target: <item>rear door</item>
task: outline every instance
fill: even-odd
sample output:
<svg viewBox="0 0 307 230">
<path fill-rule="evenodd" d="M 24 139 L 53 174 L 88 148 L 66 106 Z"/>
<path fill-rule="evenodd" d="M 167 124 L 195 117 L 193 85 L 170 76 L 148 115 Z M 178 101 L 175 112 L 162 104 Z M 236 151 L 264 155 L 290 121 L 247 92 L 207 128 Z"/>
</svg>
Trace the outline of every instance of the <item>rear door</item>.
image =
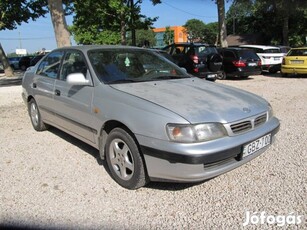
<svg viewBox="0 0 307 230">
<path fill-rule="evenodd" d="M 31 87 L 33 90 L 33 94 L 36 101 L 40 109 L 41 114 L 45 121 L 54 122 L 55 120 L 55 113 L 54 94 L 54 90 L 55 82 L 58 76 L 62 59 L 64 52 L 62 51 L 56 51 L 49 54 L 39 65 L 36 71 Z"/>
</svg>

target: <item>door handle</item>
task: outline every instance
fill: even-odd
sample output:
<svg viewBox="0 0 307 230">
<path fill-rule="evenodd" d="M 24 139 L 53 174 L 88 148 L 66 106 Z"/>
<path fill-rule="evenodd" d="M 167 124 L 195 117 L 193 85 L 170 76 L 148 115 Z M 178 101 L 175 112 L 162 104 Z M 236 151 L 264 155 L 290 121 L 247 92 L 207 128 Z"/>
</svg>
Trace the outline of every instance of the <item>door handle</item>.
<svg viewBox="0 0 307 230">
<path fill-rule="evenodd" d="M 37 88 L 37 84 L 35 83 L 33 83 L 32 86 L 33 88 Z"/>
<path fill-rule="evenodd" d="M 56 89 L 55 91 L 55 95 L 58 96 L 62 95 L 61 94 L 60 90 Z"/>
</svg>

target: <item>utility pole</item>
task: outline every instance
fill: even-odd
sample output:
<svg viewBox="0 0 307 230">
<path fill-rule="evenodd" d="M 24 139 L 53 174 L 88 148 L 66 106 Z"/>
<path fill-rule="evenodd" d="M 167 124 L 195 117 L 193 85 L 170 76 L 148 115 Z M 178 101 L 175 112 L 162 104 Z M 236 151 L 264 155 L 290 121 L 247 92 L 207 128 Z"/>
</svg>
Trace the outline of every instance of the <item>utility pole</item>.
<svg viewBox="0 0 307 230">
<path fill-rule="evenodd" d="M 19 48 L 22 49 L 21 36 L 20 31 L 18 32 L 19 34 Z"/>
</svg>

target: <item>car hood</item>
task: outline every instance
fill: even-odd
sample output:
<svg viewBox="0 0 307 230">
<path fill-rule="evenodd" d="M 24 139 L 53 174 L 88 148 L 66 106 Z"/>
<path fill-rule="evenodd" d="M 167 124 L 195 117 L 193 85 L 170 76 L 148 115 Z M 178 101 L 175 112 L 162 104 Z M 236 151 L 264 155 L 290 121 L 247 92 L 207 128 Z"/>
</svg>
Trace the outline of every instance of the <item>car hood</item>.
<svg viewBox="0 0 307 230">
<path fill-rule="evenodd" d="M 145 82 L 122 84 L 114 84 L 110 86 L 113 88 L 156 104 L 177 114 L 184 118 L 191 123 L 214 122 L 220 122 L 225 123 L 232 122 L 250 117 L 266 111 L 268 108 L 268 103 L 260 97 L 242 90 L 216 83 L 214 83 L 196 78 L 186 78 L 188 79 L 170 80 Z"/>
</svg>

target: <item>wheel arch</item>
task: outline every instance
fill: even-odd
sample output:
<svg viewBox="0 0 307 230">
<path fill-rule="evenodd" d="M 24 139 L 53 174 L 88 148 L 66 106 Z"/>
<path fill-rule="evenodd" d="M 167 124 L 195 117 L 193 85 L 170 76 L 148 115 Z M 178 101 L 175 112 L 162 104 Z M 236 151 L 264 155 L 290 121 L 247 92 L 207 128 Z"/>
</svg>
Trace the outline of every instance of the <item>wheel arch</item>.
<svg viewBox="0 0 307 230">
<path fill-rule="evenodd" d="M 130 134 L 136 143 L 139 148 L 139 144 L 133 132 L 123 123 L 119 121 L 115 120 L 110 120 L 106 122 L 105 122 L 102 127 L 99 134 L 99 141 L 98 139 L 99 145 L 99 150 L 100 158 L 104 160 L 105 158 L 105 149 L 106 141 L 110 132 L 114 129 L 117 128 L 121 128 L 123 129 Z"/>
</svg>

